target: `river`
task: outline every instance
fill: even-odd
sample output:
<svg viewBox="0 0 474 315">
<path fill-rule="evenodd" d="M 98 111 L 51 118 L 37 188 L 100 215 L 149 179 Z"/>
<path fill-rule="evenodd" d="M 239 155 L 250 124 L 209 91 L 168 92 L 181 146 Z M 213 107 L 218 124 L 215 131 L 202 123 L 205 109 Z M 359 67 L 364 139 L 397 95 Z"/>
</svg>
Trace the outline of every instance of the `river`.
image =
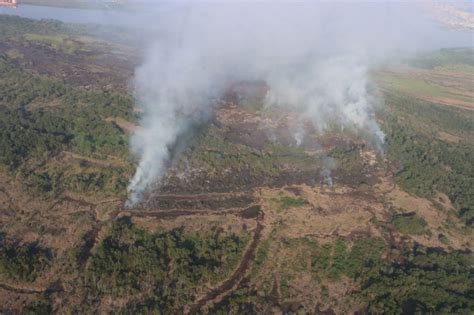
<svg viewBox="0 0 474 315">
<path fill-rule="evenodd" d="M 161 4 L 157 3 L 149 8 L 138 10 L 114 10 L 80 9 L 27 5 L 20 5 L 16 8 L 8 7 L 0 7 L 0 14 L 5 14 L 37 19 L 53 19 L 68 23 L 81 23 L 137 27 L 142 29 L 147 28 L 161 27 L 167 23 L 156 23 L 160 18 L 161 22 L 177 13 L 186 16 L 183 6 L 172 2 L 165 2 Z M 422 40 L 425 49 L 431 49 L 455 47 L 473 47 L 473 32 L 450 30 L 443 27 L 428 15 L 411 7 L 401 5 L 387 4 L 382 1 L 374 5 L 375 3 L 366 4 L 359 10 L 372 10 L 375 6 L 380 12 L 382 17 L 387 20 L 387 26 L 392 19 L 399 19 L 395 25 L 400 25 L 400 36 L 418 34 L 417 40 Z M 330 4 L 320 3 L 321 8 Z M 367 21 L 361 20 L 359 24 L 363 25 Z M 417 44 L 407 42 L 406 46 Z M 335 1 L 334 6 L 342 5 Z M 354 31 L 361 27 L 356 27 Z"/>
<path fill-rule="evenodd" d="M 151 20 L 158 15 L 164 14 L 177 7 L 168 5 L 154 6 L 153 10 L 117 10 L 83 9 L 68 8 L 28 5 L 18 5 L 16 8 L 12 7 L 0 7 L 0 14 L 14 15 L 27 18 L 38 19 L 52 19 L 61 21 L 67 23 L 104 24 L 122 26 L 142 26 L 144 20 Z"/>
</svg>

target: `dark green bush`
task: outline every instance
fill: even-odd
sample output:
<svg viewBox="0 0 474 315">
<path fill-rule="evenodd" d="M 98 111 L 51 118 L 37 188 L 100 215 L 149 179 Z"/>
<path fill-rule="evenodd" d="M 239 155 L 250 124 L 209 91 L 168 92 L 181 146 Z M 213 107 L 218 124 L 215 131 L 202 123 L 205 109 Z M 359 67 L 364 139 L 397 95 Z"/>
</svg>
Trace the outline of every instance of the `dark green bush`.
<svg viewBox="0 0 474 315">
<path fill-rule="evenodd" d="M 49 266 L 52 258 L 51 252 L 47 249 L 42 248 L 38 244 L 34 243 L 27 244 L 9 243 L 5 240 L 0 239 L 0 273 L 4 274 L 11 278 L 24 281 L 34 281 L 40 274 L 43 271 Z"/>
<path fill-rule="evenodd" d="M 399 232 L 406 234 L 419 235 L 425 233 L 427 224 L 425 220 L 413 213 L 408 214 L 398 214 L 394 215 L 392 219 L 392 223 Z"/>
<path fill-rule="evenodd" d="M 242 237 L 233 234 L 227 235 L 216 233 L 186 233 L 181 229 L 177 229 L 166 232 L 151 233 L 137 227 L 127 218 L 123 218 L 113 223 L 109 234 L 94 250 L 83 276 L 84 284 L 95 294 L 110 294 L 114 296 L 120 296 L 144 291 L 148 292 L 148 309 L 158 309 L 165 313 L 181 311 L 184 305 L 192 299 L 193 288 L 208 281 L 216 281 L 220 279 L 236 265 L 248 240 L 248 236 Z M 139 308 L 144 306 L 140 303 L 134 306 Z"/>
</svg>

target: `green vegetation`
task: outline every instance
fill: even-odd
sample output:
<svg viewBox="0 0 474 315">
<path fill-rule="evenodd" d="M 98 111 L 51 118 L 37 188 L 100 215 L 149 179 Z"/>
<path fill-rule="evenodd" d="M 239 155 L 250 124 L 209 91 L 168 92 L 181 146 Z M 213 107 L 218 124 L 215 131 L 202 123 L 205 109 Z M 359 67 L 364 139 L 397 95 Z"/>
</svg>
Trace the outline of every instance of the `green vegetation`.
<svg viewBox="0 0 474 315">
<path fill-rule="evenodd" d="M 308 203 L 305 199 L 304 199 L 300 197 L 295 198 L 287 196 L 281 195 L 277 196 L 279 197 L 275 197 L 271 199 L 271 200 L 276 207 L 278 213 L 279 212 L 280 212 L 287 209 L 301 207 L 309 204 Z"/>
<path fill-rule="evenodd" d="M 221 181 L 225 178 L 232 178 L 231 182 L 240 187 L 244 186 L 248 187 L 249 183 L 256 185 L 268 184 L 278 179 L 282 174 L 282 169 L 289 165 L 293 168 L 298 169 L 302 169 L 314 171 L 319 170 L 321 163 L 321 158 L 318 156 L 312 156 L 304 152 L 304 148 L 279 145 L 267 142 L 260 148 L 232 139 L 226 138 L 216 126 L 212 125 L 204 133 L 200 135 L 192 152 L 189 156 L 187 163 L 183 162 L 179 165 L 179 170 L 185 170 L 187 167 L 192 166 L 205 171 L 207 177 L 211 182 Z"/>
<path fill-rule="evenodd" d="M 437 79 L 440 81 L 429 81 L 421 77 L 404 73 L 399 73 L 395 74 L 391 73 L 387 73 L 383 74 L 379 74 L 378 79 L 391 89 L 410 96 L 414 98 L 427 99 L 439 99 L 440 101 L 451 102 L 458 105 L 467 104 L 471 101 L 470 96 L 459 92 L 458 91 L 444 85 L 442 79 Z M 444 71 L 449 71 L 449 69 L 444 69 Z"/>
<path fill-rule="evenodd" d="M 68 33 L 73 31 L 68 25 L 58 21 L 48 20 L 34 20 L 12 16 L 4 15 L 0 15 L 0 37 L 5 38 L 12 38 L 22 34 L 31 33 L 35 33 L 39 34 L 48 35 L 62 33 Z"/>
<path fill-rule="evenodd" d="M 315 243 L 312 247 L 312 268 L 316 275 L 328 278 L 334 280 L 338 279 L 344 274 L 352 278 L 357 279 L 361 273 L 366 272 L 368 268 L 381 262 L 381 256 L 385 249 L 385 244 L 383 240 L 379 238 L 368 237 L 359 239 L 354 242 L 350 251 L 348 251 L 346 241 L 340 237 L 334 244 L 319 245 Z"/>
<path fill-rule="evenodd" d="M 120 68 L 121 62 L 130 56 L 128 48 L 88 34 L 92 26 L 73 26 L 53 21 L 36 21 L 0 15 L 0 171 L 12 182 L 36 197 L 51 198 L 65 192 L 91 203 L 125 195 L 127 181 L 133 170 L 128 158 L 127 134 L 123 127 L 136 121 L 131 98 L 121 86 L 130 73 Z M 17 299 L 25 314 L 50 314 L 55 310 L 85 314 L 97 312 L 179 314 L 200 295 L 230 277 L 251 237 L 245 232 L 239 235 L 220 229 L 189 230 L 184 227 L 154 231 L 139 227 L 110 203 L 93 209 L 85 204 L 76 208 L 73 201 L 58 198 L 37 212 L 21 208 L 25 203 L 14 200 L 22 194 L 5 190 L 5 198 L 11 201 L 5 208 L 6 232 L 17 237 L 13 220 L 28 224 L 52 250 L 35 243 L 7 242 L 0 233 L 0 273 L 5 282 L 19 287 L 38 284 L 54 286 L 56 279 L 64 280 L 65 290 L 53 293 L 54 299 L 34 293 L 35 298 Z M 474 313 L 474 263 L 472 253 L 453 250 L 446 252 L 409 243 L 386 244 L 384 239 L 374 236 L 339 238 L 332 243 L 320 244 L 310 238 L 291 239 L 293 233 L 283 233 L 290 223 L 271 219 L 271 213 L 264 219 L 264 238 L 258 245 L 251 269 L 234 289 L 227 291 L 219 302 L 210 304 L 209 314 L 246 314 L 263 313 L 278 305 L 284 313 L 299 307 L 298 303 L 315 305 L 299 289 L 305 286 L 320 290 L 323 304 L 334 299 L 336 282 L 351 283 L 350 299 L 356 305 L 367 305 L 367 313 Z M 395 180 L 406 192 L 440 201 L 439 191 L 447 195 L 466 225 L 474 226 L 474 112 L 435 104 L 385 92 L 386 110 L 379 117 L 386 135 L 385 155 L 389 161 L 388 170 L 396 169 Z M 180 185 L 164 191 L 169 194 L 192 193 L 204 185 L 204 191 L 242 192 L 251 196 L 251 187 L 261 186 L 282 187 L 287 181 L 318 178 L 324 159 L 302 147 L 273 143 L 237 127 L 222 128 L 212 124 L 195 129 L 196 140 L 187 151 L 190 159 L 177 161 L 179 171 L 195 170 L 203 175 L 185 178 L 201 182 L 189 189 Z M 387 71 L 379 75 L 394 90 L 414 96 L 420 92 L 428 99 L 451 97 L 464 103 L 472 100 L 464 90 L 474 69 L 471 49 L 441 50 L 409 61 L 411 65 L 432 71 L 410 69 L 416 75 Z M 364 163 L 357 145 L 334 141 L 336 146 L 329 154 L 337 163 L 338 178 L 359 176 Z M 373 227 L 389 239 L 387 224 L 404 234 L 419 235 L 429 232 L 426 221 L 415 214 L 397 214 L 389 224 L 372 219 Z M 239 199 L 220 198 L 162 201 L 170 209 L 217 208 L 216 203 L 230 204 L 235 208 L 254 202 L 258 195 Z M 469 247 L 470 242 L 453 235 L 450 225 L 459 228 L 449 211 L 448 220 L 435 237 L 445 245 Z M 270 201 L 278 212 L 309 205 L 304 198 L 286 195 L 283 190 Z M 52 213 L 56 222 L 92 224 L 93 220 L 105 220 L 84 235 L 81 227 L 50 226 L 46 221 Z M 242 107 L 255 114 L 264 109 L 262 99 L 249 97 L 239 100 Z M 232 230 L 250 218 L 238 218 L 226 210 Z M 119 33 L 115 39 L 123 43 L 134 34 Z M 455 82 L 444 81 L 451 71 L 459 71 Z M 344 137 L 360 137 L 354 130 L 344 130 Z M 434 203 L 440 212 L 447 212 L 448 204 Z M 374 190 L 354 191 L 363 198 Z M 333 125 L 329 137 L 342 131 Z M 101 64 L 108 58 L 118 68 Z M 33 197 L 32 205 L 48 203 Z M 50 277 L 47 270 L 65 273 Z M 276 270 L 264 270 L 267 265 L 273 265 Z M 45 63 L 49 59 L 57 61 L 57 65 Z M 331 137 L 320 143 L 334 143 Z M 126 69 L 134 64 L 124 62 Z M 83 235 L 80 242 L 75 235 Z M 268 237 L 267 228 L 273 229 Z"/>
<path fill-rule="evenodd" d="M 41 247 L 35 243 L 26 244 L 8 243 L 6 240 L 0 239 L 0 273 L 17 280 L 32 282 L 47 268 L 51 261 L 52 257 L 50 251 Z"/>
<path fill-rule="evenodd" d="M 300 146 L 282 145 L 274 142 L 270 142 L 265 144 L 264 151 L 277 158 L 288 161 L 300 160 L 302 162 L 310 163 L 314 163 L 314 158 L 306 153 L 304 147 Z"/>
<path fill-rule="evenodd" d="M 466 253 L 457 251 L 449 253 L 437 250 L 416 246 L 413 250 L 405 254 L 407 260 L 402 263 L 383 264 L 374 266 L 368 272 L 361 274 L 362 294 L 369 302 L 368 309 L 370 313 L 408 314 L 431 313 L 444 314 L 463 313 L 467 314 L 474 311 L 474 280 L 472 267 L 474 262 L 472 253 Z"/>
<path fill-rule="evenodd" d="M 0 152 L 2 152 L 0 156 L 0 163 L 8 167 L 9 169 L 14 170 L 20 166 L 28 157 L 37 158 L 44 158 L 58 152 L 60 148 L 69 140 L 65 134 L 61 134 L 57 129 L 61 127 L 65 127 L 64 122 L 60 119 L 54 116 L 46 117 L 41 114 L 32 114 L 26 111 L 5 109 L 0 117 Z M 46 127 L 43 123 L 47 123 Z"/>
<path fill-rule="evenodd" d="M 267 239 L 261 241 L 257 249 L 257 250 L 254 262 L 252 268 L 252 274 L 255 274 L 258 270 L 264 263 L 267 258 L 268 253 L 270 245 L 270 241 Z"/>
<path fill-rule="evenodd" d="M 424 313 L 468 313 L 474 311 L 474 284 L 473 269 L 474 257 L 472 253 L 459 251 L 447 252 L 415 245 L 413 249 L 407 249 L 402 262 L 387 262 L 382 259 L 382 254 L 387 250 L 384 242 L 381 238 L 368 237 L 355 240 L 348 251 L 346 241 L 339 239 L 333 244 L 319 245 L 313 242 L 308 242 L 312 256 L 312 268 L 316 275 L 336 280 L 343 274 L 355 280 L 361 287 L 361 292 L 352 294 L 352 298 L 361 298 L 368 303 L 368 312 L 373 313 L 407 314 Z"/>
<path fill-rule="evenodd" d="M 414 58 L 406 61 L 413 66 L 425 69 L 433 69 L 431 68 L 442 66 L 454 64 L 462 64 L 467 65 L 474 66 L 474 57 L 473 59 L 474 49 L 472 48 L 460 48 L 454 49 L 442 49 L 429 53 L 423 53 Z"/>
<path fill-rule="evenodd" d="M 234 290 L 221 301 L 217 303 L 212 307 L 209 310 L 208 314 L 217 315 L 240 314 L 255 314 L 259 313 L 256 303 L 259 299 L 259 298 L 254 290 L 250 288 L 250 279 L 246 278 L 240 283 L 239 287 Z"/>
<path fill-rule="evenodd" d="M 347 249 L 345 241 L 341 238 L 339 238 L 334 245 L 332 253 L 331 262 L 329 270 L 329 277 L 332 279 L 338 279 L 340 274 L 344 272 L 346 265 L 346 253 Z"/>
<path fill-rule="evenodd" d="M 352 247 L 349 255 L 346 261 L 346 272 L 350 277 L 354 279 L 358 279 L 362 274 L 366 274 L 372 267 L 381 263 L 382 261 L 381 257 L 386 249 L 385 243 L 382 238 L 374 237 L 369 237 L 365 238 L 362 238 L 355 241 Z"/>
<path fill-rule="evenodd" d="M 304 239 L 303 241 L 312 257 L 312 269 L 316 276 L 335 281 L 344 275 L 354 280 L 361 289 L 350 294 L 349 298 L 366 304 L 368 312 L 372 314 L 393 314 L 446 313 L 468 314 L 474 310 L 474 284 L 473 269 L 474 257 L 472 253 L 459 251 L 447 252 L 437 249 L 423 247 L 417 244 L 412 248 L 407 248 L 403 254 L 405 258 L 401 261 L 389 262 L 383 259 L 382 255 L 387 249 L 383 240 L 375 237 L 364 237 L 354 241 L 348 250 L 349 243 L 340 237 L 334 244 L 319 245 L 315 242 Z M 210 310 L 210 314 L 236 314 L 256 310 L 257 305 L 265 305 L 270 302 L 271 296 L 260 297 L 253 292 L 250 286 L 246 282 Z M 329 294 L 326 286 L 321 286 L 321 291 L 325 297 Z"/>
<path fill-rule="evenodd" d="M 164 232 L 151 233 L 137 227 L 127 218 L 122 218 L 112 225 L 109 235 L 95 248 L 84 273 L 84 284 L 89 288 L 90 292 L 100 295 L 107 294 L 114 296 L 121 296 L 134 293 L 143 292 L 147 298 L 146 303 L 137 303 L 131 306 L 134 311 L 145 310 L 158 310 L 162 313 L 172 313 L 181 312 L 184 305 L 192 300 L 194 289 L 208 282 L 215 282 L 220 280 L 230 273 L 238 262 L 245 246 L 249 239 L 249 235 L 241 236 L 207 232 L 203 233 L 187 233 L 180 229 Z"/>
<path fill-rule="evenodd" d="M 219 135 L 213 135 L 212 126 L 208 133 L 199 139 L 199 144 L 196 151 L 193 152 L 191 164 L 192 162 L 200 167 L 208 170 L 209 175 L 215 174 L 222 177 L 222 169 L 231 169 L 238 172 L 252 171 L 253 176 L 270 177 L 277 175 L 278 171 L 277 166 L 270 161 L 267 161 L 261 153 L 248 146 L 241 144 L 234 144 L 225 140 Z"/>
<path fill-rule="evenodd" d="M 73 54 L 77 52 L 82 48 L 83 44 L 73 39 L 68 35 L 46 35 L 30 34 L 26 34 L 22 37 L 27 41 L 35 42 L 41 42 L 47 45 L 56 51 L 61 52 L 68 54 Z M 16 55 L 17 58 L 22 56 Z M 10 57 L 14 57 L 10 54 L 9 55 Z"/>
<path fill-rule="evenodd" d="M 84 91 L 40 76 L 33 76 L 13 67 L 4 59 L 0 58 L 0 107 L 2 114 L 0 123 L 3 146 L 1 151 L 8 150 L 11 159 L 10 163 L 16 165 L 21 157 L 27 157 L 30 152 L 39 151 L 38 154 L 65 145 L 69 145 L 76 151 L 89 154 L 96 152 L 103 154 L 108 154 L 112 152 L 126 153 L 126 141 L 123 131 L 113 122 L 103 121 L 109 117 L 120 117 L 134 121 L 135 117 L 132 111 L 132 100 L 127 96 L 105 92 Z M 32 109 L 33 105 L 39 109 Z M 51 147 L 42 148 L 47 145 Z"/>
<path fill-rule="evenodd" d="M 392 223 L 399 232 L 406 234 L 418 235 L 426 233 L 426 228 L 427 224 L 425 220 L 414 213 L 408 214 L 398 214 L 394 215 L 392 219 Z"/>
<path fill-rule="evenodd" d="M 124 191 L 126 184 L 123 175 L 131 171 L 125 161 L 122 167 L 97 168 L 86 171 L 83 167 L 78 174 L 70 174 L 63 176 L 68 169 L 35 169 L 30 165 L 41 164 L 65 150 L 92 158 L 107 159 L 112 156 L 125 160 L 128 154 L 127 137 L 123 130 L 114 122 L 104 120 L 109 117 L 120 117 L 131 120 L 135 119 L 132 110 L 132 101 L 128 96 L 104 92 L 85 91 L 39 76 L 33 76 L 19 70 L 0 57 L 0 137 L 0 164 L 4 166 L 11 172 L 18 172 L 24 174 L 26 185 L 31 192 L 43 195 L 50 192 L 54 194 L 62 190 L 67 189 L 84 192 L 106 190 L 117 192 Z"/>
<path fill-rule="evenodd" d="M 37 298 L 32 302 L 26 306 L 25 307 L 22 311 L 23 314 L 30 315 L 47 315 L 52 314 L 52 310 L 51 301 L 44 297 L 39 297 L 41 298 Z"/>
<path fill-rule="evenodd" d="M 284 196 L 280 198 L 278 202 L 279 202 L 281 207 L 284 208 L 300 207 L 308 204 L 306 200 L 300 197 L 296 198 L 288 197 L 289 196 Z"/>
<path fill-rule="evenodd" d="M 7 15 L 0 15 L 0 38 L 3 40 L 17 41 L 22 40 L 29 40 L 32 42 L 42 42 L 46 43 L 51 40 L 56 43 L 64 41 L 65 44 L 70 45 L 84 49 L 83 44 L 87 44 L 96 43 L 112 39 L 118 42 L 122 42 L 124 38 L 131 38 L 125 34 L 121 28 L 122 41 L 118 39 L 113 32 L 119 31 L 118 27 L 81 24 L 72 24 L 64 23 L 58 20 L 46 19 L 37 20 Z"/>
<path fill-rule="evenodd" d="M 474 224 L 474 163 L 474 144 L 471 140 L 474 135 L 474 114 L 468 111 L 442 106 L 395 95 L 389 93 L 386 98 L 386 102 L 389 106 L 384 124 L 386 135 L 387 154 L 393 160 L 400 162 L 401 168 L 396 177 L 397 183 L 405 190 L 420 196 L 431 198 L 439 191 L 448 195 L 454 206 L 458 209 L 460 217 L 469 225 Z M 440 129 L 460 136 L 461 141 L 456 142 L 445 141 L 436 137 Z"/>
<path fill-rule="evenodd" d="M 439 242 L 440 240 L 443 244 L 447 245 L 449 244 L 449 240 L 445 235 L 441 234 L 439 234 L 438 236 Z"/>
<path fill-rule="evenodd" d="M 338 169 L 344 170 L 346 172 L 359 171 L 362 167 L 362 162 L 360 156 L 359 150 L 353 145 L 347 145 L 343 147 L 337 147 L 332 150 L 329 154 L 329 156 L 335 159 Z"/>
</svg>

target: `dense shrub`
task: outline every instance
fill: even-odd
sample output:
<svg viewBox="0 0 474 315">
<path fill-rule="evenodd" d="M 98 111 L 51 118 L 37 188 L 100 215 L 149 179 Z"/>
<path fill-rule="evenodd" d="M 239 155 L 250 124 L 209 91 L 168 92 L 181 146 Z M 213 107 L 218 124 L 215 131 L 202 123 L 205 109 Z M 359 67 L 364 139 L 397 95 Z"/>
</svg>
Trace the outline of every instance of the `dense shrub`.
<svg viewBox="0 0 474 315">
<path fill-rule="evenodd" d="M 34 281 L 40 274 L 50 263 L 52 256 L 49 250 L 45 249 L 34 243 L 27 244 L 9 243 L 6 240 L 0 239 L 0 273 L 7 275 L 7 276 L 18 280 L 27 281 Z"/>
<path fill-rule="evenodd" d="M 209 281 L 217 281 L 230 272 L 239 260 L 248 239 L 247 234 L 243 237 L 232 234 L 228 235 L 224 234 L 206 232 L 200 233 L 186 233 L 181 229 L 177 229 L 166 232 L 151 233 L 137 227 L 127 218 L 122 218 L 112 225 L 109 235 L 98 245 L 89 261 L 88 266 L 83 276 L 85 285 L 89 287 L 91 291 L 97 294 L 109 294 L 117 296 L 139 292 L 145 292 L 148 297 L 146 303 L 133 304 L 133 308 L 142 309 L 157 309 L 164 313 L 179 312 L 186 303 L 190 301 L 192 297 L 193 288 Z"/>
<path fill-rule="evenodd" d="M 474 311 L 474 293 L 473 258 L 472 254 L 456 251 L 451 253 L 416 246 L 413 250 L 406 254 L 406 260 L 400 263 L 375 265 L 369 273 L 364 274 L 361 282 L 364 289 L 363 293 L 369 301 L 368 309 L 370 313 L 402 313 L 406 314 L 425 313 L 441 313 L 445 314 L 462 313 L 470 313 Z"/>
<path fill-rule="evenodd" d="M 396 229 L 402 233 L 407 234 L 417 235 L 422 234 L 426 232 L 426 225 L 427 225 L 426 221 L 422 218 L 413 213 L 409 214 L 398 214 L 393 216 L 392 221 Z"/>
<path fill-rule="evenodd" d="M 396 175 L 396 182 L 405 190 L 420 196 L 430 198 L 435 196 L 436 192 L 442 192 L 447 194 L 453 204 L 458 210 L 459 216 L 469 225 L 474 224 L 474 163 L 474 144 L 467 140 L 456 142 L 449 142 L 438 139 L 432 130 L 446 131 L 462 135 L 468 139 L 472 136 L 474 129 L 474 115 L 469 112 L 428 103 L 388 93 L 386 102 L 389 107 L 386 113 L 384 124 L 386 135 L 386 144 L 387 154 L 391 159 L 400 163 L 400 169 Z"/>
</svg>

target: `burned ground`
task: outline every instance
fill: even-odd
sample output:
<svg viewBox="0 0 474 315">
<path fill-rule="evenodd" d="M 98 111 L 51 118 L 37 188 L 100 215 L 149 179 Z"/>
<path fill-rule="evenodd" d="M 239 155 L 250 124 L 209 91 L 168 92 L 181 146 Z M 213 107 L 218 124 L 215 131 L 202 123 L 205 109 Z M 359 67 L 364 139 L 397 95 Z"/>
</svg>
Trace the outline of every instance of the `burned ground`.
<svg viewBox="0 0 474 315">
<path fill-rule="evenodd" d="M 23 151 L 23 141 L 2 164 L 0 174 L 0 310 L 4 313 L 46 309 L 58 313 L 152 312 L 158 310 L 174 313 L 308 313 L 401 312 L 412 306 L 400 292 L 416 298 L 419 310 L 427 312 L 459 312 L 473 310 L 468 288 L 472 286 L 472 202 L 469 198 L 472 130 L 472 112 L 415 100 L 395 88 L 385 93 L 386 107 L 377 114 L 388 138 L 383 153 L 358 136 L 346 131 L 332 130 L 321 134 L 292 112 L 266 110 L 262 102 L 267 88 L 263 82 L 246 82 L 231 86 L 208 124 L 200 128 L 186 150 L 175 158 L 161 184 L 150 190 L 137 208 L 125 209 L 127 183 L 133 172 L 133 162 L 128 159 L 126 139 L 135 125 L 132 104 L 125 100 L 124 90 L 135 62 L 127 49 L 115 46 L 113 55 L 105 54 L 108 48 L 79 36 L 55 31 L 61 42 L 56 43 L 49 37 L 28 36 L 24 42 L 1 40 L 0 51 L 5 72 L 10 74 L 9 93 L 0 103 L 0 110 L 16 123 L 0 123 L 2 135 L 32 137 L 25 130 L 37 130 L 35 150 Z M 57 81 L 76 97 L 72 103 L 65 102 L 66 96 L 41 91 L 58 88 Z M 44 87 L 34 97 L 16 86 L 29 83 Z M 298 123 L 306 131 L 303 139 L 296 138 L 292 127 Z M 434 292 L 428 279 L 440 279 Z M 76 120 L 95 117 L 94 123 Z M 85 87 L 91 94 L 79 94 Z M 17 118 L 13 113 L 17 111 L 25 114 Z M 9 145 L 10 136 L 1 138 Z M 106 94 L 113 90 L 119 97 Z M 66 51 L 70 44 L 75 53 Z M 66 137 L 56 138 L 61 131 Z M 17 163 L 8 163 L 19 156 Z M 100 64 L 96 72 L 90 70 Z"/>
<path fill-rule="evenodd" d="M 113 91 L 119 90 L 126 92 L 128 88 L 128 80 L 133 73 L 134 68 L 137 64 L 138 58 L 129 58 L 136 52 L 123 45 L 116 45 L 103 39 L 90 36 L 79 36 L 76 31 L 70 34 L 59 31 L 52 22 L 39 23 L 36 28 L 18 28 L 15 33 L 11 35 L 9 25 L 17 22 L 19 18 L 3 16 L 0 19 L 0 27 L 3 32 L 0 43 L 0 54 L 8 58 L 12 64 L 34 74 L 38 74 L 58 79 L 66 83 L 88 89 L 101 89 Z"/>
</svg>

